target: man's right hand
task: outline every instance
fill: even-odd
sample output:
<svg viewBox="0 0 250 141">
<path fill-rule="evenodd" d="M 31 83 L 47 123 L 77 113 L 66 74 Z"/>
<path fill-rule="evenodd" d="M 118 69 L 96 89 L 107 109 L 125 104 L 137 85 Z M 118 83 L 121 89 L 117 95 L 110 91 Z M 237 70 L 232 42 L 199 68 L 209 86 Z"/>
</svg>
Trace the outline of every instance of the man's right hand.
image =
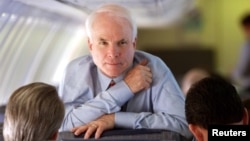
<svg viewBox="0 0 250 141">
<path fill-rule="evenodd" d="M 149 87 L 152 81 L 152 73 L 149 67 L 147 66 L 148 60 L 145 59 L 138 64 L 128 72 L 124 80 L 134 94 L 135 94 L 140 91 Z"/>
</svg>

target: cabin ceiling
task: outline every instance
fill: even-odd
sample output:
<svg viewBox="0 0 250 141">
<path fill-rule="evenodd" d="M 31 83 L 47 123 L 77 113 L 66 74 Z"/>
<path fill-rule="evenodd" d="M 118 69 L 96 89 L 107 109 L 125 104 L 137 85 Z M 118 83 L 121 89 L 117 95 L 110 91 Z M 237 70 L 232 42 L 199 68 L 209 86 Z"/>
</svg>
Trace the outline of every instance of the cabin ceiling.
<svg viewBox="0 0 250 141">
<path fill-rule="evenodd" d="M 40 8 L 59 13 L 74 17 L 79 19 L 84 20 L 86 17 L 92 10 L 105 3 L 117 3 L 122 5 L 128 8 L 134 16 L 139 27 L 151 27 L 166 26 L 172 24 L 179 21 L 195 8 L 195 0 L 15 0 L 27 4 L 32 5 Z"/>
</svg>

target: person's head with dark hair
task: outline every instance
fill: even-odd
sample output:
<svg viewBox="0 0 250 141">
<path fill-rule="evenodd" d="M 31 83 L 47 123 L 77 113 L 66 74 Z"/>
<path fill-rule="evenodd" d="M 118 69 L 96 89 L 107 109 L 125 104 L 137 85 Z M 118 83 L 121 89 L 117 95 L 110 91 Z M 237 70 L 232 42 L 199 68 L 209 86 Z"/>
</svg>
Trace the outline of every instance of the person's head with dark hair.
<svg viewBox="0 0 250 141">
<path fill-rule="evenodd" d="M 242 18 L 241 23 L 242 26 L 250 25 L 250 13 L 245 14 Z"/>
<path fill-rule="evenodd" d="M 248 40 L 250 37 L 250 13 L 247 13 L 246 15 L 245 13 L 241 19 L 240 24 L 241 22 L 241 26 L 243 30 L 243 31 L 245 34 Z"/>
<path fill-rule="evenodd" d="M 203 140 L 207 140 L 208 134 L 207 130 L 209 125 L 215 125 L 238 124 L 248 124 L 248 113 L 241 100 L 234 86 L 230 82 L 220 78 L 211 77 L 207 77 L 197 82 L 192 85 L 187 94 L 185 104 L 185 112 L 187 121 L 189 125 L 190 130 L 198 141 Z"/>
</svg>

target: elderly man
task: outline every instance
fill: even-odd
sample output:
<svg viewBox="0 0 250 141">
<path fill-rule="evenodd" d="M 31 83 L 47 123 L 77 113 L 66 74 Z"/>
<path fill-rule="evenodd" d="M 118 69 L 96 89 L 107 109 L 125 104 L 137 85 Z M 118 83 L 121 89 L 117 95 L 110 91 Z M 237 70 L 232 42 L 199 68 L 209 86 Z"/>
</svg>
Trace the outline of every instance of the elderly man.
<svg viewBox="0 0 250 141">
<path fill-rule="evenodd" d="M 176 81 L 171 71 L 161 59 L 157 57 L 142 51 L 136 50 L 137 33 L 137 29 L 136 25 L 127 9 L 121 6 L 112 4 L 107 4 L 94 11 L 88 18 L 86 22 L 86 30 L 88 38 L 88 46 L 90 51 L 89 55 L 78 58 L 72 61 L 67 67 L 65 75 L 63 80 L 59 87 L 59 93 L 65 104 L 66 110 L 66 114 L 60 131 L 71 130 L 76 135 L 85 132 L 85 140 L 95 133 L 95 138 L 99 138 L 103 131 L 115 128 L 140 129 L 140 128 L 155 129 L 162 129 L 174 131 L 186 137 L 190 137 L 191 133 L 189 131 L 185 116 L 184 107 L 185 100 L 181 90 Z M 109 86 L 112 81 L 113 87 Z"/>
</svg>

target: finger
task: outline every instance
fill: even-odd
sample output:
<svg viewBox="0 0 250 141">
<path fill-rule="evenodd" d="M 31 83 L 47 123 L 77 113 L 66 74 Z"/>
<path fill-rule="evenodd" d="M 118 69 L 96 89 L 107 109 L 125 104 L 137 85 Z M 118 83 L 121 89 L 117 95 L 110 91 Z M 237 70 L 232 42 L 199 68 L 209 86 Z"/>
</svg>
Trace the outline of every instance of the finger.
<svg viewBox="0 0 250 141">
<path fill-rule="evenodd" d="M 151 77 L 153 76 L 150 70 L 149 71 L 145 73 L 145 76 L 149 78 L 153 78 Z"/>
<path fill-rule="evenodd" d="M 142 67 L 144 71 L 149 72 L 151 72 L 151 70 L 148 66 L 144 66 Z"/>
<path fill-rule="evenodd" d="M 149 73 L 147 72 L 151 73 L 151 71 L 150 67 L 149 67 L 146 65 L 138 65 L 138 70 L 140 70 L 144 72 L 146 72 Z"/>
<path fill-rule="evenodd" d="M 83 125 L 81 126 L 73 127 L 71 130 L 71 132 L 74 132 L 80 128 L 82 128 L 86 126 L 87 125 Z"/>
<path fill-rule="evenodd" d="M 148 64 L 148 60 L 147 59 L 143 59 L 139 64 L 145 66 Z"/>
<path fill-rule="evenodd" d="M 145 81 L 148 88 L 152 82 L 152 74 L 146 74 Z"/>
<path fill-rule="evenodd" d="M 152 82 L 152 79 L 150 78 L 146 78 L 146 80 L 145 80 L 149 86 Z"/>
<path fill-rule="evenodd" d="M 71 131 L 77 136 L 84 132 L 88 129 L 88 126 L 83 126 L 75 128 Z"/>
<path fill-rule="evenodd" d="M 71 132 L 74 132 L 79 128 L 77 127 L 74 128 L 73 129 L 72 127 Z"/>
<path fill-rule="evenodd" d="M 95 125 L 90 125 L 86 132 L 85 131 L 84 139 L 89 139 L 92 134 L 97 130 L 97 126 Z"/>
<path fill-rule="evenodd" d="M 104 131 L 103 128 L 99 127 L 96 131 L 95 135 L 95 139 L 99 139 L 101 136 L 101 135 L 103 132 Z"/>
</svg>

